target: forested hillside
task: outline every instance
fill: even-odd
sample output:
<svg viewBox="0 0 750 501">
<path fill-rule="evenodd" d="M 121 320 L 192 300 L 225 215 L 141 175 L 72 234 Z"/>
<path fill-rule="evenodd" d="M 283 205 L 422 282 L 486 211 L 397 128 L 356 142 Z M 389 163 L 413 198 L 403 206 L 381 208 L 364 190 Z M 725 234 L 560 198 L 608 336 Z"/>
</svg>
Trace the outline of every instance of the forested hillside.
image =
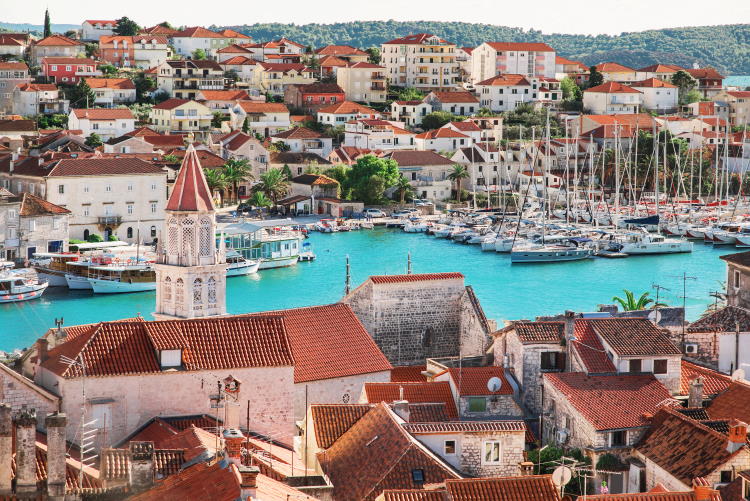
<svg viewBox="0 0 750 501">
<path fill-rule="evenodd" d="M 385 41 L 414 33 L 426 32 L 438 35 L 461 46 L 475 46 L 484 41 L 542 41 L 551 45 L 563 56 L 577 59 L 589 64 L 612 60 L 639 67 L 659 62 L 686 65 L 711 65 L 728 74 L 750 75 L 750 24 L 663 29 L 629 33 L 613 36 L 603 35 L 595 36 L 560 34 L 543 34 L 539 31 L 493 25 L 452 22 L 400 22 L 384 21 L 297 25 L 280 23 L 226 26 L 249 35 L 259 41 L 285 36 L 306 45 L 319 46 L 331 43 L 340 43 L 363 47 L 376 46 Z"/>
</svg>

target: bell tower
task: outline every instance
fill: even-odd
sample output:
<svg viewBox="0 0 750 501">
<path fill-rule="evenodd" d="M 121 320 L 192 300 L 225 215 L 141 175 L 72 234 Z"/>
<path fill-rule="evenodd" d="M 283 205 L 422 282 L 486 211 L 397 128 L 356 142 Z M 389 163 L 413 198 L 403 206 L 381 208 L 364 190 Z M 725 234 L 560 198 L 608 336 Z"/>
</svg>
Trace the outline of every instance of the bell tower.
<svg viewBox="0 0 750 501">
<path fill-rule="evenodd" d="M 159 319 L 198 318 L 226 314 L 226 271 L 227 267 L 224 246 L 216 247 L 216 226 L 215 211 L 210 191 L 194 147 L 190 145 L 187 150 L 165 209 L 165 228 L 159 241 L 157 262 L 155 266 L 157 286 L 155 318 Z"/>
</svg>

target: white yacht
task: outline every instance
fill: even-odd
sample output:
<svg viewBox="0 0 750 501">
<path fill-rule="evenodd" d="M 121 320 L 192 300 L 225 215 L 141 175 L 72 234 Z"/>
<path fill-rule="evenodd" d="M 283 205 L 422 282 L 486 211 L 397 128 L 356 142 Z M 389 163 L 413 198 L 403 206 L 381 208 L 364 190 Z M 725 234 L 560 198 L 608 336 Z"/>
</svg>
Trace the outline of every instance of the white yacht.
<svg viewBox="0 0 750 501">
<path fill-rule="evenodd" d="M 228 277 L 249 275 L 258 271 L 260 264 L 260 260 L 247 260 L 237 251 L 231 249 L 226 252 L 226 261 L 228 265 L 226 275 Z"/>
<path fill-rule="evenodd" d="M 693 248 L 693 243 L 683 239 L 673 238 L 665 238 L 664 236 L 648 233 L 645 229 L 641 229 L 641 231 L 622 234 L 616 239 L 621 246 L 620 252 L 630 255 L 657 254 L 683 253 L 692 252 Z"/>
<path fill-rule="evenodd" d="M 26 268 L 13 270 L 4 269 L 0 273 L 0 303 L 7 303 L 25 301 L 41 297 L 48 286 L 47 282 L 40 282 L 37 275 L 33 269 Z"/>
</svg>

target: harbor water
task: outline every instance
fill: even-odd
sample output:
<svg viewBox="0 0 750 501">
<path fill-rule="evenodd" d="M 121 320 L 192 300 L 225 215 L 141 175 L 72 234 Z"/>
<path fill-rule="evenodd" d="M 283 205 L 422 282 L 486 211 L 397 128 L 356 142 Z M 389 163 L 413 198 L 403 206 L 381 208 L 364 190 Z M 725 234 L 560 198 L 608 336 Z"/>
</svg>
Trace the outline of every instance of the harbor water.
<svg viewBox="0 0 750 501">
<path fill-rule="evenodd" d="M 312 233 L 309 240 L 317 257 L 315 261 L 286 268 L 264 270 L 255 275 L 228 278 L 227 305 L 229 313 L 242 313 L 332 303 L 342 298 L 345 284 L 345 259 L 348 254 L 351 264 L 352 287 L 356 287 L 370 275 L 406 273 L 407 255 L 411 253 L 413 273 L 458 272 L 465 274 L 467 284 L 473 287 L 488 317 L 496 320 L 531 319 L 538 315 L 558 314 L 566 310 L 595 311 L 597 304 L 610 303 L 614 295 L 624 296 L 622 289 L 630 289 L 637 295 L 648 290 L 655 297 L 654 283 L 668 289 L 660 292 L 660 300 L 674 306 L 682 306 L 683 297 L 683 272 L 689 277 L 685 282 L 688 320 L 696 320 L 712 301 L 711 292 L 724 290 L 726 266 L 719 256 L 737 251 L 732 247 L 713 247 L 696 241 L 693 253 L 655 256 L 635 256 L 618 260 L 599 259 L 549 264 L 511 264 L 509 255 L 482 251 L 478 245 L 468 246 L 418 233 L 408 234 L 398 230 L 377 229 L 333 234 Z M 47 329 L 54 326 L 54 318 L 64 317 L 65 326 L 131 317 L 139 314 L 149 320 L 154 307 L 155 293 L 95 295 L 85 291 L 70 291 L 66 288 L 50 288 L 40 300 L 0 305 L 0 350 L 8 351 L 29 346 Z"/>
</svg>

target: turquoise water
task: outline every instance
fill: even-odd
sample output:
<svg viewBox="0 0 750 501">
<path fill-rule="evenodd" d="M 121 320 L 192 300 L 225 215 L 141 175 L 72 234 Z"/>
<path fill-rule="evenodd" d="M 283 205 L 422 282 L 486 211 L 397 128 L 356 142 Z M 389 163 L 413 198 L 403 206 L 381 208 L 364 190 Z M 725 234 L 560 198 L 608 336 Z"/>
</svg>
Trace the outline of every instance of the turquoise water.
<svg viewBox="0 0 750 501">
<path fill-rule="evenodd" d="M 313 233 L 309 239 L 318 257 L 316 261 L 282 269 L 265 270 L 254 276 L 228 278 L 228 311 L 238 313 L 331 303 L 342 298 L 345 273 L 345 256 L 350 255 L 353 288 L 373 274 L 398 274 L 406 272 L 408 251 L 412 254 L 413 273 L 460 271 L 466 276 L 466 283 L 473 286 L 488 316 L 499 321 L 559 313 L 565 310 L 593 311 L 597 304 L 611 302 L 612 295 L 622 295 L 622 288 L 628 288 L 637 293 L 650 290 L 655 283 L 672 290 L 661 295 L 669 305 L 682 305 L 682 272 L 697 278 L 687 282 L 688 319 L 696 319 L 712 300 L 708 292 L 722 289 L 725 278 L 725 265 L 717 256 L 733 252 L 733 248 L 716 249 L 697 242 L 693 254 L 640 257 L 613 260 L 597 259 L 568 263 L 511 265 L 509 255 L 484 252 L 477 246 L 465 246 L 421 234 L 409 234 L 394 230 L 379 229 L 370 231 L 330 234 Z M 0 349 L 7 350 L 28 346 L 48 328 L 54 326 L 54 318 L 64 316 L 65 326 L 131 317 L 139 313 L 148 319 L 153 310 L 155 293 L 100 295 L 58 288 L 48 290 L 40 300 L 0 305 Z"/>
<path fill-rule="evenodd" d="M 750 76 L 730 76 L 725 79 L 724 84 L 726 86 L 738 86 L 743 88 L 746 87 L 750 87 Z"/>
</svg>

